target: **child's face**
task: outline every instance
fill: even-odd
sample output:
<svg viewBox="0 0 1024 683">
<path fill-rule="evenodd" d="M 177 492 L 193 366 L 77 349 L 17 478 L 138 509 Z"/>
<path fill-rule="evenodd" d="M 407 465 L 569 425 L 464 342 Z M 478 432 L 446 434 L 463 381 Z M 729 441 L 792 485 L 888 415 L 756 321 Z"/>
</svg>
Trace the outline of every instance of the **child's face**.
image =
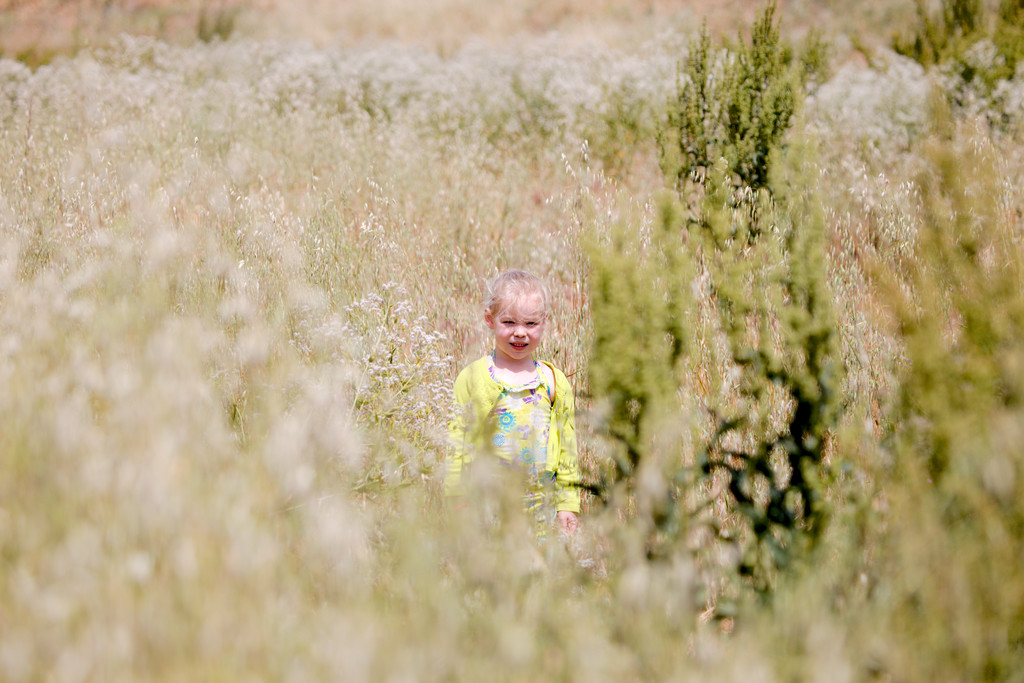
<svg viewBox="0 0 1024 683">
<path fill-rule="evenodd" d="M 495 352 L 512 361 L 520 361 L 531 357 L 541 340 L 546 320 L 546 314 L 542 307 L 542 298 L 538 295 L 528 295 L 513 301 L 495 316 L 489 311 L 485 313 L 485 321 L 495 336 Z"/>
</svg>

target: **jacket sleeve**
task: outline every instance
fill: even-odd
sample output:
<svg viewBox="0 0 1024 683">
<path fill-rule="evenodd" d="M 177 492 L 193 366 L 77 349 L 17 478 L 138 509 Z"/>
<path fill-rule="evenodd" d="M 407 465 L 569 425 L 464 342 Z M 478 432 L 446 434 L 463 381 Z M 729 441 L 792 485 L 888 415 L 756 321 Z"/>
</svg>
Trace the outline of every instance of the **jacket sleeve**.
<svg viewBox="0 0 1024 683">
<path fill-rule="evenodd" d="M 564 375 L 558 372 L 556 399 L 557 426 L 559 430 L 559 451 L 556 473 L 556 503 L 558 511 L 580 512 L 581 506 L 579 485 L 581 480 L 579 467 L 575 429 L 575 416 L 573 391 Z"/>
<path fill-rule="evenodd" d="M 444 489 L 446 497 L 464 495 L 464 487 L 462 481 L 462 470 L 467 461 L 468 445 L 468 424 L 471 417 L 470 413 L 472 409 L 468 386 L 468 374 L 465 370 L 457 377 L 454 388 L 454 407 L 449 425 L 449 442 L 446 460 L 446 470 L 444 482 Z"/>
</svg>

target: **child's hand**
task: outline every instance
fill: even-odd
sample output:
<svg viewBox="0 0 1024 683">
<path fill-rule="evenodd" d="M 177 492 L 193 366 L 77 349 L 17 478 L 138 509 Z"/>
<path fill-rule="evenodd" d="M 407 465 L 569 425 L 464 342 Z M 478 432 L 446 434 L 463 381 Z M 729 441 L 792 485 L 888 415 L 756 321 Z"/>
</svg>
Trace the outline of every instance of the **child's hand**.
<svg viewBox="0 0 1024 683">
<path fill-rule="evenodd" d="M 578 527 L 578 519 L 576 513 L 569 511 L 558 511 L 556 516 L 559 528 L 562 532 L 568 535 L 573 535 Z"/>
</svg>

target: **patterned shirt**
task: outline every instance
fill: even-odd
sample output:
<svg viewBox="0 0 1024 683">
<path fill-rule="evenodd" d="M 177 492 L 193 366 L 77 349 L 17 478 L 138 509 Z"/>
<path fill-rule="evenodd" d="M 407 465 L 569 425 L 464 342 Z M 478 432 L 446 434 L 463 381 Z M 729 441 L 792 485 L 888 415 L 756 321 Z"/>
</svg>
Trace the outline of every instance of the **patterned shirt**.
<svg viewBox="0 0 1024 683">
<path fill-rule="evenodd" d="M 522 468 L 527 478 L 527 491 L 524 501 L 526 509 L 537 517 L 538 533 L 543 535 L 543 529 L 550 524 L 552 509 L 553 473 L 545 472 L 549 426 L 552 407 L 551 396 L 553 392 L 542 379 L 539 369 L 535 378 L 521 384 L 511 385 L 497 376 L 492 357 L 488 360 L 488 370 L 492 379 L 499 385 L 501 392 L 492 414 L 495 418 L 496 430 L 492 440 L 497 454 L 506 461 Z"/>
</svg>

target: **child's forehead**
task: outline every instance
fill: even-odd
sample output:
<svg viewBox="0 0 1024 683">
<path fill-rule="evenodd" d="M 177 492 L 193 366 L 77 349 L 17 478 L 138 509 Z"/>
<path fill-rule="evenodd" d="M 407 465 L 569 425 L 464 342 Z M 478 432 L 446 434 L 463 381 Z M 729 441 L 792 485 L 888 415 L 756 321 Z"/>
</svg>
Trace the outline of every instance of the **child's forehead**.
<svg viewBox="0 0 1024 683">
<path fill-rule="evenodd" d="M 499 316 L 511 316 L 519 318 L 540 318 L 545 316 L 544 304 L 543 297 L 539 294 L 526 294 L 514 298 L 502 304 L 498 313 Z"/>
</svg>

